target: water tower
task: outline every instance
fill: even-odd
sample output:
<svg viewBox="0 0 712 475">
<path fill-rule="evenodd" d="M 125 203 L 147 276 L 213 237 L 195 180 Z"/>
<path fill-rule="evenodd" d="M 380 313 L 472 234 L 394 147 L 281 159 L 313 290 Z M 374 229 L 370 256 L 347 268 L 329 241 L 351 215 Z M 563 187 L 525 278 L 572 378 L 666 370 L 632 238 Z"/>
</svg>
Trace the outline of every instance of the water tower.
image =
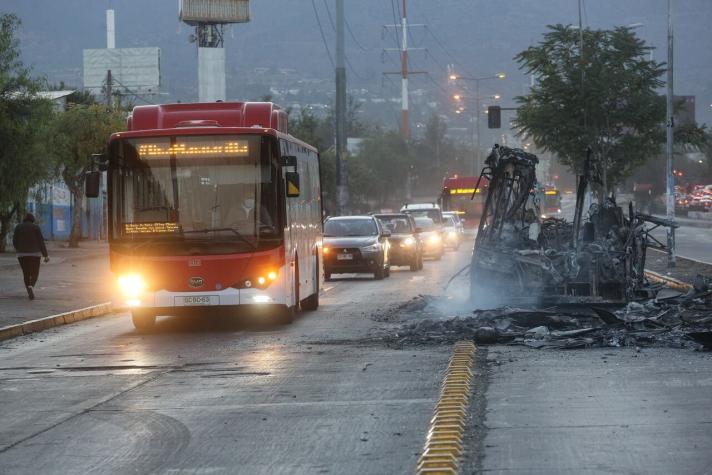
<svg viewBox="0 0 712 475">
<path fill-rule="evenodd" d="M 179 20 L 195 28 L 195 33 L 190 36 L 191 42 L 198 42 L 198 74 L 199 102 L 212 102 L 226 99 L 225 54 L 223 36 L 226 24 L 250 22 L 249 0 L 180 0 Z"/>
</svg>

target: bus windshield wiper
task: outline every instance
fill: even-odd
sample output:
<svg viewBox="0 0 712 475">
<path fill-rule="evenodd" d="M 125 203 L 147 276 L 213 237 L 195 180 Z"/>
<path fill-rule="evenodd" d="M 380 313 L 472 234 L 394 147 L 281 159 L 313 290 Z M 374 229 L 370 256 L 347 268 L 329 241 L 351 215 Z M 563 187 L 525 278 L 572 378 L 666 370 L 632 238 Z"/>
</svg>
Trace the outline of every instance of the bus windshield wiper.
<svg viewBox="0 0 712 475">
<path fill-rule="evenodd" d="M 254 250 L 256 249 L 256 245 L 235 229 L 228 227 L 222 228 L 206 228 L 202 229 L 185 231 L 181 230 L 181 234 L 193 234 L 202 233 L 206 234 L 210 232 L 215 232 L 230 231 L 242 241 L 250 246 Z"/>
</svg>

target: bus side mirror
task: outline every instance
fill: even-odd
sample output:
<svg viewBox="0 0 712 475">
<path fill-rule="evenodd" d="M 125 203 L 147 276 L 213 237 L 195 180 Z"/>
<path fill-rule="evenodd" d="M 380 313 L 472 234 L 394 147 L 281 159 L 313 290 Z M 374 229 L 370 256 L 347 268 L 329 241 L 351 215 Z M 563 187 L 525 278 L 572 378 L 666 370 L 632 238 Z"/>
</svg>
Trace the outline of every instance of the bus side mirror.
<svg viewBox="0 0 712 475">
<path fill-rule="evenodd" d="M 296 167 L 297 165 L 297 157 L 295 156 L 290 155 L 286 155 L 281 157 L 281 165 L 284 167 Z"/>
<path fill-rule="evenodd" d="M 300 196 L 300 178 L 298 172 L 286 172 L 285 176 L 286 184 L 286 194 L 288 198 L 296 197 Z"/>
<path fill-rule="evenodd" d="M 99 171 L 105 171 L 109 169 L 108 162 L 108 157 L 104 152 L 99 154 L 92 154 L 92 161 Z"/>
<path fill-rule="evenodd" d="M 96 171 L 87 173 L 85 180 L 85 194 L 87 198 L 96 198 L 99 196 L 101 177 L 101 172 Z"/>
</svg>

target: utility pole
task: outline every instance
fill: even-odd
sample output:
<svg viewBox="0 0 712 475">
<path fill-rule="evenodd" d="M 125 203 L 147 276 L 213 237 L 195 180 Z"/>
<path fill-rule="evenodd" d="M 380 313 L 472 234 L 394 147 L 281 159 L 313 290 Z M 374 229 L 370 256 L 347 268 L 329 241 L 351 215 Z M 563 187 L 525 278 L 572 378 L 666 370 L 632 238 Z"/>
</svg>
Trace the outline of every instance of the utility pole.
<svg viewBox="0 0 712 475">
<path fill-rule="evenodd" d="M 345 28 L 344 5 L 344 0 L 336 0 L 336 67 L 335 71 L 336 89 L 335 105 L 336 157 L 337 213 L 342 215 L 346 210 L 348 199 L 347 174 L 347 169 L 345 161 L 346 141 L 346 81 L 345 58 L 345 39 L 344 32 Z"/>
<path fill-rule="evenodd" d="M 674 221 L 675 217 L 674 194 L 673 157 L 673 132 L 674 122 L 673 99 L 673 32 L 672 9 L 672 0 L 667 0 L 667 8 L 668 30 L 667 41 L 667 96 L 666 147 L 666 216 L 669 221 Z M 675 248 L 675 231 L 673 227 L 667 227 L 668 267 L 674 267 L 676 263 Z"/>
<path fill-rule="evenodd" d="M 112 98 L 112 85 L 113 81 L 112 76 L 112 71 L 108 69 L 107 73 L 106 86 L 106 99 L 107 107 L 110 111 L 113 109 Z"/>
<path fill-rule="evenodd" d="M 410 136 L 408 90 L 408 47 L 407 43 L 408 37 L 407 10 L 406 12 L 407 4 L 406 0 L 402 0 L 402 11 L 401 28 L 402 32 L 401 51 L 401 69 L 402 81 L 401 134 L 404 139 L 408 139 Z"/>
<path fill-rule="evenodd" d="M 385 25 L 385 28 L 395 28 L 397 32 L 400 27 L 400 44 L 398 49 L 390 48 L 385 48 L 384 51 L 398 51 L 400 55 L 401 65 L 401 70 L 398 72 L 385 72 L 386 75 L 401 75 L 401 122 L 400 129 L 401 137 L 405 140 L 410 139 L 409 100 L 409 76 L 415 74 L 427 74 L 427 71 L 410 71 L 409 66 L 409 51 L 414 50 L 424 50 L 424 48 L 408 48 L 408 29 L 411 27 L 424 27 L 424 24 L 409 25 L 407 19 L 407 0 L 401 0 L 402 4 L 402 15 L 400 24 L 389 25 Z"/>
</svg>

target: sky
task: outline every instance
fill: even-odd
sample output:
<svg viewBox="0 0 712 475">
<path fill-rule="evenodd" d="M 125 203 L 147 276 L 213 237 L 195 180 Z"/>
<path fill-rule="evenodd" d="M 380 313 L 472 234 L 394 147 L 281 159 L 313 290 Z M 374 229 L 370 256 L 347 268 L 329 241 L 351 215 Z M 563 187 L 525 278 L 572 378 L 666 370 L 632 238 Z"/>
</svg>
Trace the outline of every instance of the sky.
<svg viewBox="0 0 712 475">
<path fill-rule="evenodd" d="M 412 77 L 412 89 L 422 88 L 435 99 L 445 103 L 452 87 L 447 81 L 447 65 L 451 64 L 459 71 L 482 76 L 505 71 L 508 80 L 484 85 L 483 94 L 496 93 L 503 95 L 503 106 L 515 96 L 526 92 L 529 81 L 512 59 L 517 53 L 538 40 L 548 24 L 578 22 L 577 0 L 408 0 L 409 22 L 426 26 L 413 26 L 409 43 L 417 49 L 411 52 L 412 68 L 429 73 Z M 16 13 L 23 21 L 20 37 L 24 61 L 53 82 L 63 81 L 74 86 L 81 86 L 82 49 L 105 47 L 105 8 L 112 7 L 116 12 L 117 47 L 156 46 L 161 47 L 162 89 L 171 98 L 189 99 L 197 83 L 197 55 L 195 45 L 187 41 L 192 29 L 179 23 L 176 0 L 0 0 L 0 11 Z M 251 5 L 252 22 L 231 27 L 226 39 L 229 94 L 240 96 L 246 72 L 262 67 L 294 70 L 294 77 L 333 78 L 333 67 L 321 36 L 333 56 L 335 37 L 330 18 L 334 15 L 334 0 L 252 0 Z M 348 88 L 364 88 L 390 96 L 398 96 L 398 82 L 395 76 L 383 76 L 382 72 L 398 70 L 397 55 L 383 49 L 398 47 L 392 28 L 383 28 L 399 16 L 400 4 L 392 0 L 346 0 L 348 76 Z M 712 0 L 675 0 L 673 17 L 675 26 L 675 93 L 696 95 L 698 122 L 712 123 Z M 593 28 L 608 28 L 618 25 L 635 25 L 639 35 L 656 48 L 655 60 L 666 60 L 666 0 L 584 0 L 583 24 Z"/>
</svg>

